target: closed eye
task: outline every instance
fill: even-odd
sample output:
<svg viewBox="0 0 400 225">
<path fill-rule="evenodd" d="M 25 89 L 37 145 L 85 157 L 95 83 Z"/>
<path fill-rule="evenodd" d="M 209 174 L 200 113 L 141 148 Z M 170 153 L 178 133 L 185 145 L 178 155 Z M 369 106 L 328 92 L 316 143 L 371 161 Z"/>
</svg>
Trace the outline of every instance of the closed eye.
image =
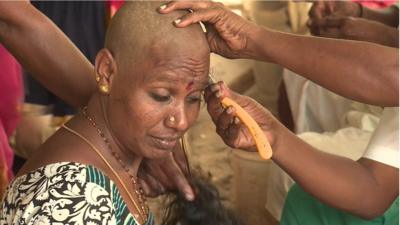
<svg viewBox="0 0 400 225">
<path fill-rule="evenodd" d="M 201 97 L 187 97 L 187 101 L 189 104 L 193 104 L 197 103 L 201 101 Z"/>
<path fill-rule="evenodd" d="M 192 94 L 188 96 L 187 95 L 186 101 L 190 104 L 195 104 L 201 102 L 202 98 L 202 93 L 200 92 L 196 92 Z"/>
<path fill-rule="evenodd" d="M 169 95 L 161 95 L 154 93 L 150 93 L 150 95 L 155 101 L 162 102 L 166 102 L 170 100 L 171 98 L 171 96 Z"/>
</svg>

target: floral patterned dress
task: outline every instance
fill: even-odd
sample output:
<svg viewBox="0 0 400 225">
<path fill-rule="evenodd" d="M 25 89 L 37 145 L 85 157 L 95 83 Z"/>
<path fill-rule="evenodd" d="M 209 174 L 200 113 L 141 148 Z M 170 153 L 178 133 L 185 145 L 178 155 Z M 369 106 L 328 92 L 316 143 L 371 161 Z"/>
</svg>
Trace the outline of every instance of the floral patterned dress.
<svg viewBox="0 0 400 225">
<path fill-rule="evenodd" d="M 15 179 L 8 187 L 2 203 L 2 208 L 0 212 L 0 224 L 15 225 L 43 225 L 47 224 L 58 225 L 133 225 L 139 224 L 131 214 L 126 204 L 123 200 L 115 184 L 99 170 L 92 166 L 71 162 L 61 162 L 47 165 L 37 169 Z M 152 214 L 150 214 L 145 225 L 153 225 L 154 223 Z"/>
</svg>

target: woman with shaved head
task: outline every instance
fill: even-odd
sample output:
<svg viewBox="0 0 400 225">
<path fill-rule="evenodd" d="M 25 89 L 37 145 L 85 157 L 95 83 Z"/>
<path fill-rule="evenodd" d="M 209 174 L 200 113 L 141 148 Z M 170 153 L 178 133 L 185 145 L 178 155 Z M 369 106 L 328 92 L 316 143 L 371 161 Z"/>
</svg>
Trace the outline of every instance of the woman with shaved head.
<svg viewBox="0 0 400 225">
<path fill-rule="evenodd" d="M 130 2 L 125 4 L 113 19 L 107 33 L 105 47 L 97 54 L 93 79 L 97 82 L 98 91 L 93 94 L 87 106 L 76 116 L 51 137 L 25 165 L 8 188 L 2 206 L 0 217 L 0 224 L 153 224 L 153 218 L 146 205 L 143 193 L 137 181 L 138 168 L 143 159 L 167 158 L 180 144 L 180 140 L 185 132 L 194 123 L 199 111 L 201 94 L 208 82 L 209 55 L 210 51 L 201 27 L 197 24 L 184 29 L 175 29 L 171 21 L 183 15 L 184 11 L 178 11 L 169 15 L 160 15 L 156 9 L 162 4 L 158 2 Z"/>
</svg>

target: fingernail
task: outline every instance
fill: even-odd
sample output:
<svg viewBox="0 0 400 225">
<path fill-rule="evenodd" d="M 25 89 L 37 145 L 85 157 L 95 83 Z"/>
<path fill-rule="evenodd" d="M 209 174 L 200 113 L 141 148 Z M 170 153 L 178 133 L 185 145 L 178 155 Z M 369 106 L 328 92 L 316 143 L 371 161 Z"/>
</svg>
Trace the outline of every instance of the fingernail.
<svg viewBox="0 0 400 225">
<path fill-rule="evenodd" d="M 168 7 L 167 6 L 165 3 L 164 5 L 162 5 L 158 8 L 161 10 L 163 10 Z"/>
<path fill-rule="evenodd" d="M 166 191 L 164 187 L 162 186 L 160 186 L 160 189 L 161 193 L 165 193 Z"/>
<path fill-rule="evenodd" d="M 219 98 L 221 97 L 221 92 L 219 91 L 218 90 L 215 94 L 216 97 Z"/>
<path fill-rule="evenodd" d="M 185 195 L 186 199 L 190 201 L 194 200 L 194 195 L 192 193 L 188 192 L 186 192 Z"/>
<path fill-rule="evenodd" d="M 235 124 L 239 124 L 240 121 L 238 117 L 235 117 L 234 122 Z"/>
<path fill-rule="evenodd" d="M 220 89 L 219 85 L 212 85 L 211 88 L 210 88 L 212 92 L 214 92 Z"/>
<path fill-rule="evenodd" d="M 175 25 L 178 25 L 181 21 L 181 19 L 176 19 L 174 22 Z"/>
<path fill-rule="evenodd" d="M 226 114 L 231 114 L 233 111 L 232 107 L 228 107 L 226 111 L 228 113 Z"/>
</svg>

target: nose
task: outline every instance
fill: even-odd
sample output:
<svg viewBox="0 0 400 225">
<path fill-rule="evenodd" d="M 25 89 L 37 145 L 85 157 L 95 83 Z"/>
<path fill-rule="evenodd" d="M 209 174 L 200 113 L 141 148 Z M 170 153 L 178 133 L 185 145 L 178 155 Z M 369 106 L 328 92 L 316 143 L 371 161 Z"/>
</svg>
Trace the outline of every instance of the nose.
<svg viewBox="0 0 400 225">
<path fill-rule="evenodd" d="M 184 106 L 176 106 L 178 107 L 174 107 L 174 108 L 166 118 L 165 121 L 166 126 L 180 132 L 185 132 L 188 128 L 189 127 L 188 118 L 185 111 Z"/>
</svg>

